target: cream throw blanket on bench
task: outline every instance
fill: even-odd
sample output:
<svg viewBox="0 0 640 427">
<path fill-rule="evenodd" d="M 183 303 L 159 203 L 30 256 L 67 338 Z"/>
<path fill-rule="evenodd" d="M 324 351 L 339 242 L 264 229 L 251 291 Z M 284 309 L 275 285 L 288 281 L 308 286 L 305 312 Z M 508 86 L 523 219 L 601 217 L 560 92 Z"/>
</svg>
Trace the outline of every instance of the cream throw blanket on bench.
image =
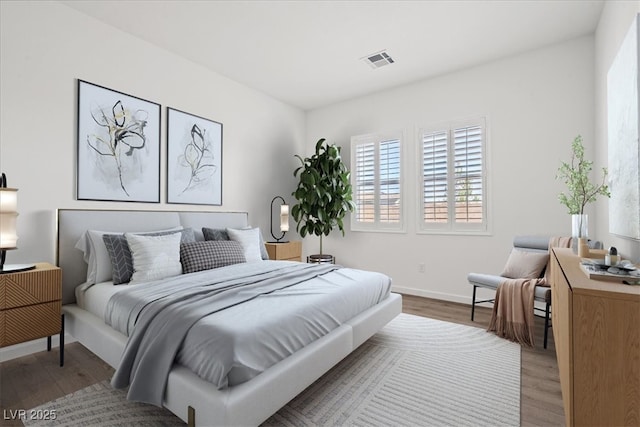
<svg viewBox="0 0 640 427">
<path fill-rule="evenodd" d="M 550 270 L 548 260 L 544 277 L 532 279 L 506 279 L 497 287 L 492 317 L 487 331 L 494 331 L 499 336 L 527 346 L 534 346 L 534 303 L 536 286 L 550 287 Z M 571 247 L 571 237 L 551 237 L 549 244 L 549 255 L 552 247 Z"/>
</svg>

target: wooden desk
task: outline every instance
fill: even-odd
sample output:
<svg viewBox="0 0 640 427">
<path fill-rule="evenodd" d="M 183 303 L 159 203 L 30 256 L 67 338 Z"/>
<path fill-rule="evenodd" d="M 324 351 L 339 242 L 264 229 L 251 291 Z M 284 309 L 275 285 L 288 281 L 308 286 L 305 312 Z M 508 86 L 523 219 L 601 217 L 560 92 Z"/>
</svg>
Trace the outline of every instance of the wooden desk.
<svg viewBox="0 0 640 427">
<path fill-rule="evenodd" d="M 640 287 L 588 279 L 580 267 L 580 258 L 569 249 L 554 248 L 551 255 L 552 321 L 566 422 L 566 426 L 640 426 Z"/>
</svg>

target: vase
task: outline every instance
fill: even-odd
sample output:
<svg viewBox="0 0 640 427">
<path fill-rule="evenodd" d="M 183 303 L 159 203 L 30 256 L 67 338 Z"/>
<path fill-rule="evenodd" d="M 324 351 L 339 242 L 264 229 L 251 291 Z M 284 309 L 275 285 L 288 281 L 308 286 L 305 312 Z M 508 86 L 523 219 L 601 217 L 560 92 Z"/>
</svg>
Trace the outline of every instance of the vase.
<svg viewBox="0 0 640 427">
<path fill-rule="evenodd" d="M 572 236 L 574 239 L 579 238 L 588 238 L 588 214 L 572 214 Z"/>
</svg>

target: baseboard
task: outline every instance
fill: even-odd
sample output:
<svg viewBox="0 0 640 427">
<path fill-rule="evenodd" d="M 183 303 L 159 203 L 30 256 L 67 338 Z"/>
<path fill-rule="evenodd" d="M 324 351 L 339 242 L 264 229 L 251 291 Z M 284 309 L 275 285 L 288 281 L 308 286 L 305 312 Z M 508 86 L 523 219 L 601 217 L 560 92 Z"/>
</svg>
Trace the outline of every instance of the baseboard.
<svg viewBox="0 0 640 427">
<path fill-rule="evenodd" d="M 458 295 L 439 292 L 429 291 L 419 289 L 402 287 L 392 286 L 392 292 L 409 295 L 434 299 L 465 304 L 470 306 L 472 302 L 472 296 L 467 297 Z M 488 302 L 490 303 L 476 303 L 476 307 L 492 307 L 494 303 Z M 478 287 L 478 292 L 487 292 L 487 298 L 493 298 L 494 293 L 489 292 Z M 544 303 L 537 301 L 533 302 L 537 308 L 544 310 Z M 484 295 L 480 295 L 475 298 L 477 299 L 484 298 Z"/>
<path fill-rule="evenodd" d="M 0 348 L 0 362 L 4 362 L 13 359 L 39 352 L 47 350 L 47 342 L 46 338 L 39 339 L 22 343 L 13 345 L 8 347 Z M 52 348 L 59 347 L 59 336 L 52 336 Z M 65 333 L 65 344 L 69 344 L 77 340 L 70 335 Z"/>
<path fill-rule="evenodd" d="M 470 305 L 471 303 L 471 296 L 465 297 L 458 295 L 439 292 L 430 291 L 419 289 L 393 286 L 392 291 L 397 293 L 416 296 L 440 300 L 465 304 Z"/>
</svg>

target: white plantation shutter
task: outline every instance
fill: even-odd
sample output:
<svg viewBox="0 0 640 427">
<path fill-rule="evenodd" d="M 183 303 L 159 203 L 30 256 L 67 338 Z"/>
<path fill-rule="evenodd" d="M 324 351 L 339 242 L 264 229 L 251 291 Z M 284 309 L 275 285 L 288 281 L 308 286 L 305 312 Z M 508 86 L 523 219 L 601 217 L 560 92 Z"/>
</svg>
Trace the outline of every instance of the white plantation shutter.
<svg viewBox="0 0 640 427">
<path fill-rule="evenodd" d="M 373 223 L 375 220 L 374 210 L 375 194 L 375 144 L 372 142 L 367 142 L 356 145 L 354 154 L 355 160 L 355 167 L 352 167 L 352 174 L 355 178 L 355 185 L 353 185 L 357 221 L 364 223 Z"/>
<path fill-rule="evenodd" d="M 435 224 L 447 224 L 448 218 L 448 132 L 444 131 L 435 131 L 437 132 L 423 134 L 422 139 L 422 193 L 423 207 L 422 214 L 424 222 Z"/>
<path fill-rule="evenodd" d="M 402 185 L 401 178 L 402 170 L 401 159 L 402 155 L 401 132 L 388 135 L 365 135 L 353 137 L 351 143 L 351 171 L 354 199 L 357 208 L 351 217 L 351 229 L 356 231 L 361 230 L 373 231 L 377 230 L 396 231 L 401 230 L 403 226 L 402 215 Z"/>
<path fill-rule="evenodd" d="M 484 117 L 462 123 L 454 123 L 435 129 L 419 129 L 421 165 L 421 175 L 420 230 L 428 232 L 483 232 L 487 230 L 486 205 L 485 151 L 485 124 Z"/>
<path fill-rule="evenodd" d="M 482 203 L 484 190 L 483 181 L 483 161 L 482 138 L 482 130 L 480 126 L 474 126 L 454 129 L 454 169 L 455 191 L 455 223 L 483 223 L 483 216 Z"/>
<path fill-rule="evenodd" d="M 398 205 L 400 201 L 400 139 L 393 139 L 392 140 L 382 141 L 379 146 L 379 199 L 378 203 L 379 213 L 379 221 L 383 223 L 395 224 L 400 223 L 400 211 Z"/>
</svg>

